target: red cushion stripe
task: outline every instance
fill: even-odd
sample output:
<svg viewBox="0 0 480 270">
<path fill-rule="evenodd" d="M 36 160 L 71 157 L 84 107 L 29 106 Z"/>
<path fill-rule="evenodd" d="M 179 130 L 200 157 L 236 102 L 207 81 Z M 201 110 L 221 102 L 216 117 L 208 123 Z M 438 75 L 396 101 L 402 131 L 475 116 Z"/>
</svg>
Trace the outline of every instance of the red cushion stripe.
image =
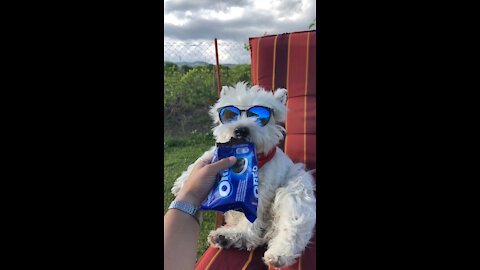
<svg viewBox="0 0 480 270">
<path fill-rule="evenodd" d="M 275 91 L 275 78 L 276 60 L 276 51 L 278 35 L 276 35 L 274 39 L 273 52 L 273 60 L 272 77 L 272 82 L 271 87 L 272 91 Z"/>
<path fill-rule="evenodd" d="M 306 152 L 307 156 L 307 160 L 305 164 L 307 169 L 310 170 L 315 169 L 316 167 L 316 135 L 309 134 L 305 134 L 307 135 L 304 135 L 306 140 L 307 148 Z"/>
<path fill-rule="evenodd" d="M 291 38 L 293 34 L 289 34 L 288 36 L 287 49 L 287 68 L 286 79 L 287 99 L 287 108 L 289 107 L 290 97 L 289 89 L 290 85 L 289 86 L 290 68 L 290 61 L 291 53 L 290 55 L 291 49 Z M 286 134 L 284 142 L 284 152 L 287 153 L 288 149 L 288 134 Z M 288 130 L 287 128 L 289 127 L 287 125 L 288 121 L 288 117 L 289 113 L 287 113 L 287 117 L 285 123 L 285 129 Z"/>
<path fill-rule="evenodd" d="M 288 83 L 287 87 L 288 91 L 288 97 L 304 96 L 305 92 L 306 64 L 306 48 L 308 33 L 291 34 L 289 54 L 289 66 Z"/>
<path fill-rule="evenodd" d="M 259 49 L 257 53 L 258 61 L 257 66 L 258 64 L 258 85 L 268 90 L 272 90 L 273 61 L 274 45 L 275 40 L 276 36 L 270 36 L 259 39 Z"/>
<path fill-rule="evenodd" d="M 222 250 L 211 247 L 209 247 L 198 261 L 195 267 L 195 270 L 205 270 L 209 269 L 211 265 L 217 256 L 220 254 L 221 251 Z"/>
<path fill-rule="evenodd" d="M 301 265 L 302 263 L 302 269 L 306 270 L 309 269 L 316 269 L 316 235 L 314 235 L 311 240 L 311 242 L 303 253 L 302 256 L 302 260 Z"/>
<path fill-rule="evenodd" d="M 257 85 L 258 83 L 258 75 L 257 77 L 258 71 L 258 64 L 257 66 L 258 60 L 258 45 L 259 39 L 257 38 L 250 38 L 249 41 L 251 57 L 251 63 L 252 61 L 251 68 L 251 75 L 252 85 Z"/>
<path fill-rule="evenodd" d="M 303 145 L 305 138 L 305 134 L 287 134 L 288 144 L 288 151 L 287 155 L 291 158 L 294 163 L 303 162 L 304 154 Z M 305 165 L 306 165 L 307 170 L 311 170 L 316 168 L 316 156 L 312 154 L 316 154 L 316 134 L 307 134 L 306 137 L 308 148 L 308 157 L 307 161 Z"/>
<path fill-rule="evenodd" d="M 287 50 L 287 65 L 286 82 L 286 88 L 288 91 L 290 84 L 289 86 L 290 68 L 291 48 L 291 39 L 293 35 L 294 34 L 290 34 L 288 35 Z"/>
<path fill-rule="evenodd" d="M 196 265 L 195 270 L 257 270 L 267 270 L 268 266 L 264 263 L 262 258 L 266 250 L 264 246 L 256 248 L 256 249 L 250 252 L 242 250 L 232 249 L 228 249 L 220 250 L 211 246 L 207 250 Z"/>
<path fill-rule="evenodd" d="M 269 268 L 268 267 L 263 261 L 263 256 L 266 250 L 265 247 L 259 247 L 255 249 L 251 261 L 246 269 L 247 270 L 266 270 Z"/>
<path fill-rule="evenodd" d="M 235 249 L 222 249 L 221 252 L 218 248 L 208 247 L 211 249 L 218 250 L 214 257 L 210 256 L 210 259 L 206 258 L 209 263 L 206 268 L 197 268 L 194 270 L 215 270 L 219 269 L 226 270 L 238 270 L 245 266 L 249 259 L 249 253 L 247 252 Z"/>
<path fill-rule="evenodd" d="M 288 45 L 289 38 L 290 34 L 282 34 L 278 36 L 276 45 L 275 58 L 275 70 L 274 87 L 275 89 L 280 88 L 286 88 L 287 68 Z"/>
<path fill-rule="evenodd" d="M 305 115 L 304 107 L 305 103 L 305 97 L 299 97 L 289 98 L 287 106 L 288 110 L 287 117 L 288 126 L 287 127 L 287 134 L 316 134 L 316 100 L 314 96 L 309 96 L 306 101 L 308 110 Z M 304 125 L 304 121 L 308 122 L 306 130 L 305 131 Z M 299 145 L 303 148 L 303 143 Z"/>
<path fill-rule="evenodd" d="M 290 159 L 295 163 L 302 162 L 303 156 L 303 134 L 287 134 L 286 139 L 287 142 L 288 140 L 288 147 L 287 152 L 286 152 Z"/>
<path fill-rule="evenodd" d="M 307 127 L 307 112 L 308 108 L 307 103 L 307 96 L 308 82 L 308 78 L 309 72 L 308 74 L 309 60 L 310 36 L 310 32 L 307 33 L 306 50 L 306 57 L 305 61 L 306 61 L 305 67 L 306 71 L 305 74 L 305 87 L 304 108 L 304 135 L 304 158 L 303 158 L 305 165 L 307 161 L 307 141 L 306 137 Z"/>
<path fill-rule="evenodd" d="M 307 95 L 311 95 L 315 96 L 316 94 L 316 33 L 315 31 L 310 33 L 309 52 L 309 56 L 308 77 L 308 88 Z"/>
<path fill-rule="evenodd" d="M 250 250 L 249 256 L 246 263 L 244 265 L 241 270 L 246 270 L 249 264 L 251 263 L 253 254 L 254 254 L 254 253 L 253 249 L 251 252 Z"/>
<path fill-rule="evenodd" d="M 291 107 L 290 103 L 292 98 L 303 96 L 305 91 L 306 57 L 306 51 L 305 49 L 307 42 L 308 33 L 291 33 L 290 38 L 288 51 L 289 53 L 288 59 L 287 84 L 288 95 L 287 104 L 287 108 Z M 290 150 L 289 143 L 290 145 L 288 133 L 290 121 L 293 117 L 297 122 L 296 118 L 301 117 L 304 113 L 296 114 L 289 112 L 290 116 L 287 120 L 288 126 L 286 123 L 287 134 L 285 142 L 285 151 L 287 155 Z M 298 145 L 302 150 L 304 143 L 302 140 Z M 303 162 L 303 152 L 302 157 L 299 161 Z"/>
<path fill-rule="evenodd" d="M 256 69 L 256 85 L 259 85 L 259 63 L 260 47 L 261 39 L 258 39 L 256 49 L 256 65 L 255 63 Z"/>
<path fill-rule="evenodd" d="M 303 269 L 301 267 L 301 261 L 303 256 L 300 256 L 298 260 L 292 265 L 288 267 L 280 268 L 271 267 L 271 265 L 269 269 L 276 270 L 299 270 Z"/>
</svg>

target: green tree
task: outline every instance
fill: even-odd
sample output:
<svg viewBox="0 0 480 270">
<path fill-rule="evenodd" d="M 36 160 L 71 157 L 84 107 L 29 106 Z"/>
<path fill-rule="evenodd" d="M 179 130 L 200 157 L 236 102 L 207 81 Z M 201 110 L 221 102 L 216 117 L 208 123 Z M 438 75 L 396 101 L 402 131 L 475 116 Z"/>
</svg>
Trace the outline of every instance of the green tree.
<svg viewBox="0 0 480 270">
<path fill-rule="evenodd" d="M 216 98 L 216 91 L 214 88 L 214 83 L 215 75 L 212 69 L 210 69 L 207 67 L 200 66 L 189 70 L 180 80 L 181 87 L 180 88 L 183 104 L 187 108 L 192 109 L 198 106 L 207 107 L 213 104 Z"/>
<path fill-rule="evenodd" d="M 187 65 L 182 65 L 180 68 L 180 70 L 182 74 L 186 74 L 188 71 L 192 69 L 193 68 Z"/>
<path fill-rule="evenodd" d="M 243 64 L 241 65 L 237 65 L 233 67 L 231 67 L 228 71 L 228 73 L 224 74 L 222 72 L 222 76 L 221 80 L 223 85 L 227 85 L 231 86 L 237 83 L 237 82 L 244 81 L 250 83 L 251 83 L 251 65 L 247 64 Z"/>
<path fill-rule="evenodd" d="M 166 116 L 172 113 L 175 106 L 177 102 L 178 92 L 180 84 L 181 75 L 176 65 L 166 65 L 164 71 L 164 112 Z"/>
<path fill-rule="evenodd" d="M 164 62 L 164 68 L 166 69 L 175 68 L 173 69 L 178 69 L 178 67 L 175 63 L 169 62 Z"/>
</svg>

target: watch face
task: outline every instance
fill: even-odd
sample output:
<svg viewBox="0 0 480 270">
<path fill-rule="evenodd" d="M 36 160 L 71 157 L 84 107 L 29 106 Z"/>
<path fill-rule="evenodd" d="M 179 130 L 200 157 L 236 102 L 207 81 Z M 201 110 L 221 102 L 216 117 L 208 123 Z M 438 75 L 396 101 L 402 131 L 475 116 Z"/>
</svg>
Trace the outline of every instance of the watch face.
<svg viewBox="0 0 480 270">
<path fill-rule="evenodd" d="M 248 166 L 248 159 L 246 158 L 239 158 L 235 164 L 232 168 L 232 172 L 234 172 L 236 174 L 241 174 L 245 172 Z"/>
</svg>

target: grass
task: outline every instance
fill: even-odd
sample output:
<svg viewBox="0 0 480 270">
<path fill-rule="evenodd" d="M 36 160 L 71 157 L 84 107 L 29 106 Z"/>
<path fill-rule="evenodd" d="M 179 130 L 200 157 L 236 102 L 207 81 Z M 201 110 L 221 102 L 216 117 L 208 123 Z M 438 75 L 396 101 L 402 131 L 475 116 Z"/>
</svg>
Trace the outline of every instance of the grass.
<svg viewBox="0 0 480 270">
<path fill-rule="evenodd" d="M 170 191 L 174 182 L 181 174 L 191 164 L 206 151 L 212 147 L 215 142 L 211 134 L 205 133 L 193 133 L 187 136 L 179 136 L 165 135 L 164 138 L 164 214 L 165 214 L 170 203 L 174 198 Z M 214 229 L 215 225 L 215 212 L 211 211 L 206 211 L 203 215 L 204 218 L 200 233 L 197 255 L 197 261 L 207 248 L 208 248 L 207 237 L 210 231 Z"/>
</svg>

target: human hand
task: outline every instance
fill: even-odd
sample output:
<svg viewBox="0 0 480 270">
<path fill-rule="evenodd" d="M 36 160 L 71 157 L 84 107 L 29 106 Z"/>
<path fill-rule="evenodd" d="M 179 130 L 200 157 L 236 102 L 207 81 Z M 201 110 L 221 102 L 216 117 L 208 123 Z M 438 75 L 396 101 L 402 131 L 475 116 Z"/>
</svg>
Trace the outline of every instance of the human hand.
<svg viewBox="0 0 480 270">
<path fill-rule="evenodd" d="M 196 207 L 200 206 L 201 203 L 205 200 L 208 195 L 214 184 L 216 179 L 216 175 L 222 171 L 234 165 L 236 161 L 236 157 L 230 156 L 232 157 L 225 158 L 214 163 L 209 164 L 211 159 L 205 158 L 197 162 L 197 163 L 192 170 L 187 180 L 175 200 L 179 200 L 184 201 L 191 203 Z"/>
</svg>

